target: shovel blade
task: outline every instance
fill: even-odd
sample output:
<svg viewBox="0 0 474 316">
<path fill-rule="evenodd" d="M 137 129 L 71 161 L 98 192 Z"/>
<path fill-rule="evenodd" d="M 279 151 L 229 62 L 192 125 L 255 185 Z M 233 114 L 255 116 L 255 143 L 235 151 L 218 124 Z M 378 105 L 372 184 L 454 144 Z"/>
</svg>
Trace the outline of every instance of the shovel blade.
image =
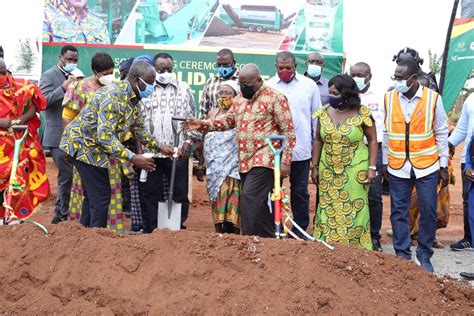
<svg viewBox="0 0 474 316">
<path fill-rule="evenodd" d="M 173 202 L 170 205 L 167 200 L 166 202 L 160 202 L 158 206 L 158 210 L 157 225 L 158 229 L 180 230 L 181 224 L 181 203 L 177 203 Z M 169 217 L 169 207 L 171 207 L 171 212 Z"/>
</svg>

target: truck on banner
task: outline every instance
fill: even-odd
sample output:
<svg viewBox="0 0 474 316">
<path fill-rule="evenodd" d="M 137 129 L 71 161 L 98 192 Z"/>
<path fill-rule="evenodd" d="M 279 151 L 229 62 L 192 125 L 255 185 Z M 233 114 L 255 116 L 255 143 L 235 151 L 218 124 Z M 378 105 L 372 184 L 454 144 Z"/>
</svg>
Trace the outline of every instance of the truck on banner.
<svg viewBox="0 0 474 316">
<path fill-rule="evenodd" d="M 91 75 L 90 62 L 92 56 L 99 51 L 108 53 L 113 57 L 116 67 L 122 61 L 128 58 L 146 54 L 152 56 L 159 52 L 166 52 L 172 55 L 175 61 L 174 71 L 178 79 L 187 82 L 195 92 L 196 101 L 199 100 L 202 88 L 208 78 L 216 74 L 215 53 L 224 47 L 234 50 L 239 69 L 247 63 L 255 63 L 260 67 L 263 77 L 267 78 L 275 74 L 275 54 L 281 50 L 291 50 L 297 57 L 298 71 L 303 73 L 305 69 L 304 61 L 309 53 L 317 51 L 324 55 L 326 60 L 323 76 L 327 78 L 342 72 L 344 60 L 342 35 L 343 27 L 342 18 L 343 0 L 134 0 L 44 0 L 45 11 L 43 25 L 42 70 L 44 71 L 57 63 L 60 47 L 66 43 L 74 44 L 78 48 L 80 56 L 79 67 L 86 75 Z"/>
</svg>

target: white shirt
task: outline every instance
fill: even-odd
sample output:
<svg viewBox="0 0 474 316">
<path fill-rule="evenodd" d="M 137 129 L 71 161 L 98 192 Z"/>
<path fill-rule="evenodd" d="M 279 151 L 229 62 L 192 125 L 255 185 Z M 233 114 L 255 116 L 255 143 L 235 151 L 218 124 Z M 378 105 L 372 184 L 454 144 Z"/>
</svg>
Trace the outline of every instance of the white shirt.
<svg viewBox="0 0 474 316">
<path fill-rule="evenodd" d="M 360 93 L 359 96 L 361 100 L 361 104 L 367 106 L 371 110 L 372 116 L 375 121 L 377 137 L 377 142 L 382 144 L 383 140 L 384 120 L 385 118 L 383 108 L 384 107 L 383 100 L 383 96 L 382 96 L 371 91 L 371 87 L 369 85 L 369 89 L 364 93 Z"/>
<path fill-rule="evenodd" d="M 160 146 L 165 145 L 174 146 L 175 131 L 173 129 L 173 124 L 177 133 L 181 128 L 181 122 L 172 120 L 172 116 L 187 118 L 195 117 L 195 106 L 194 97 L 191 89 L 187 83 L 173 79 L 170 84 L 164 87 L 158 84 L 155 85 L 153 93 L 147 98 L 141 99 L 141 112 L 145 129 L 149 133 L 156 139 Z M 185 136 L 189 136 L 189 133 L 181 132 L 178 141 L 178 147 L 182 146 L 185 140 Z M 167 157 L 158 152 L 157 157 L 162 158 Z"/>
<path fill-rule="evenodd" d="M 447 117 L 443 105 L 441 97 L 438 96 L 435 108 L 433 127 L 439 158 L 438 162 L 425 169 L 418 169 L 413 166 L 407 158 L 404 165 L 401 169 L 395 170 L 388 166 L 388 172 L 394 176 L 401 178 L 410 178 L 411 171 L 413 168 L 416 178 L 421 178 L 439 170 L 440 167 L 447 167 L 449 158 L 448 141 L 449 130 L 447 122 Z M 419 85 L 419 88 L 411 100 L 408 100 L 404 94 L 399 93 L 399 99 L 401 107 L 405 117 L 405 121 L 409 123 L 414 110 L 418 102 L 422 97 L 423 86 Z M 388 165 L 388 159 L 387 155 L 388 149 L 388 135 L 384 126 L 383 151 L 383 164 Z M 384 116 L 385 118 L 385 107 L 383 107 Z"/>
<path fill-rule="evenodd" d="M 312 141 L 315 134 L 316 122 L 311 116 L 314 111 L 318 109 L 321 105 L 320 91 L 316 83 L 312 80 L 300 74 L 296 73 L 294 78 L 288 83 L 284 82 L 276 75 L 268 80 L 267 84 L 285 95 L 288 99 L 292 115 L 296 138 L 296 145 L 293 150 L 292 161 L 301 161 L 310 159 L 312 155 Z"/>
<path fill-rule="evenodd" d="M 465 101 L 460 118 L 453 132 L 449 138 L 449 143 L 456 147 L 464 140 L 464 145 L 461 158 L 461 163 L 466 163 L 466 154 L 467 148 L 471 140 L 471 136 L 473 132 L 474 128 L 474 94 L 471 94 Z"/>
</svg>

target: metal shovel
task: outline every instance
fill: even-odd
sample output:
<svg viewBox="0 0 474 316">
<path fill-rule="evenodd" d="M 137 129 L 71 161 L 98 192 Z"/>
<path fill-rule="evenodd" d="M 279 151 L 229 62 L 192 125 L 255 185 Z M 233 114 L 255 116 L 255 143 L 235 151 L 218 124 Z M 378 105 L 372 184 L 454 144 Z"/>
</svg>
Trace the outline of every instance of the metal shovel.
<svg viewBox="0 0 474 316">
<path fill-rule="evenodd" d="M 169 196 L 167 202 L 160 202 L 158 206 L 158 210 L 157 227 L 160 229 L 166 228 L 172 230 L 180 230 L 181 226 L 181 203 L 174 202 L 173 198 L 174 192 L 174 187 L 176 172 L 176 162 L 178 158 L 178 153 L 179 137 L 183 129 L 178 127 L 178 121 L 184 121 L 187 119 L 176 117 L 172 117 L 172 124 L 174 141 L 174 153 L 172 159 L 172 168 L 171 172 L 170 183 Z"/>
</svg>

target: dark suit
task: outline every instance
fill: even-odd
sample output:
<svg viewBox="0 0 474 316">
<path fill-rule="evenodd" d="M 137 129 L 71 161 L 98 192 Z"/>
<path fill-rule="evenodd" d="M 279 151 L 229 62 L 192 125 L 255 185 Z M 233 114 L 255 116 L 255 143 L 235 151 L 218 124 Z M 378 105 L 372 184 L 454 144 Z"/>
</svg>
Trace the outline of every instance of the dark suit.
<svg viewBox="0 0 474 316">
<path fill-rule="evenodd" d="M 62 84 L 66 81 L 66 77 L 62 70 L 55 66 L 48 70 L 41 76 L 39 86 L 47 100 L 47 107 L 44 113 L 45 124 L 42 142 L 44 146 L 49 148 L 55 164 L 58 169 L 58 191 L 55 206 L 55 213 L 54 217 L 61 220 L 67 220 L 67 215 L 69 206 L 70 194 L 72 182 L 72 166 L 65 161 L 63 151 L 58 148 L 63 131 L 62 122 L 62 104 L 65 93 Z"/>
</svg>

